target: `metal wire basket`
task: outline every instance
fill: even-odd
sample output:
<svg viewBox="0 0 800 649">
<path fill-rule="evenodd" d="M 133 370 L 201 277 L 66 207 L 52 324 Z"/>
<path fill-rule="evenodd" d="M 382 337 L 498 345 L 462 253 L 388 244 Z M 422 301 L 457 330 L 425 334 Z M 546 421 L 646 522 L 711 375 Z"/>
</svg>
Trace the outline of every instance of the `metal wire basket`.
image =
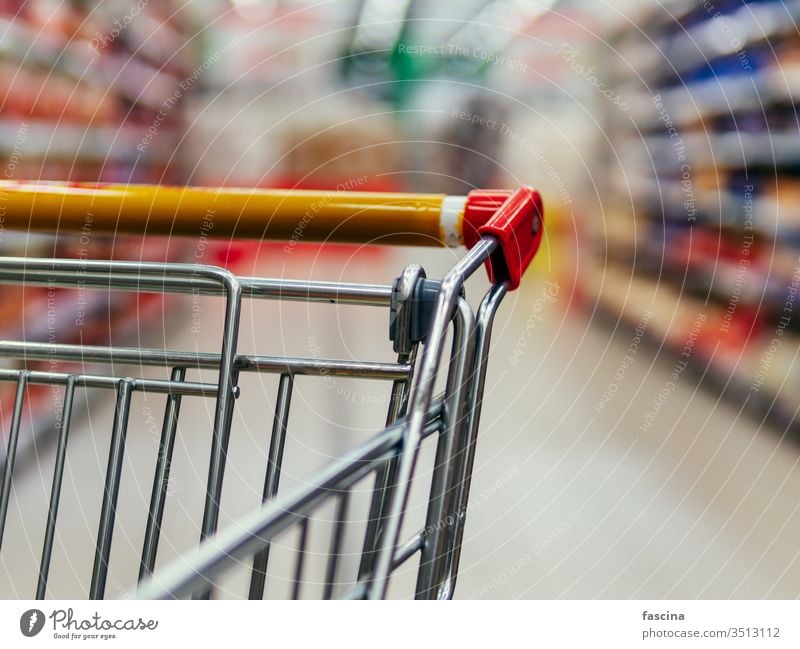
<svg viewBox="0 0 800 649">
<path fill-rule="evenodd" d="M 178 293 L 217 296 L 224 301 L 224 327 L 219 353 L 167 349 L 0 340 L 0 356 L 17 360 L 19 367 L 0 369 L 0 381 L 16 384 L 0 492 L 0 553 L 14 485 L 14 470 L 27 391 L 37 383 L 63 387 L 63 404 L 56 427 L 57 442 L 36 587 L 24 596 L 46 597 L 71 425 L 77 395 L 91 387 L 115 392 L 116 402 L 88 597 L 105 597 L 132 396 L 137 393 L 166 395 L 135 593 L 136 598 L 210 597 L 226 572 L 246 564 L 250 573 L 247 597 L 262 599 L 268 581 L 271 549 L 284 534 L 295 533 L 291 597 L 303 597 L 306 583 L 321 585 L 321 598 L 385 598 L 390 577 L 401 566 L 417 555 L 416 598 L 452 598 L 455 589 L 474 462 L 493 318 L 506 292 L 517 287 L 543 236 L 540 195 L 528 187 L 512 192 L 476 191 L 467 196 L 216 190 L 155 187 L 4 183 L 6 226 L 30 230 L 78 230 L 88 211 L 107 232 L 195 233 L 198 221 L 213 213 L 215 235 L 293 240 L 293 232 L 304 219 L 303 240 L 373 242 L 379 238 L 402 244 L 468 245 L 469 251 L 441 281 L 429 279 L 419 265 L 408 266 L 391 286 L 239 277 L 222 268 L 196 264 L 54 259 L 0 258 L 0 281 L 8 284 L 161 294 Z M 241 354 L 236 349 L 243 300 L 292 300 L 389 308 L 390 337 L 397 359 L 395 363 Z M 392 382 L 385 428 L 288 491 L 279 490 L 293 389 L 297 377 L 346 376 Z M 243 373 L 269 373 L 279 375 L 261 506 L 227 527 L 218 530 L 231 427 Z M 198 399 L 214 401 L 212 440 L 199 544 L 162 566 L 157 559 L 180 411 Z M 437 436 L 424 527 L 409 537 L 402 529 L 422 444 L 428 436 Z M 343 539 L 347 525 L 357 519 L 365 525 L 355 574 L 342 576 Z M 315 561 L 317 575 L 308 574 L 308 537 L 324 509 L 329 538 L 323 562 Z M 466 280 L 486 262 L 492 284 L 475 313 L 463 295 Z M 350 494 L 357 483 L 370 489 L 368 512 L 356 512 Z M 161 369 L 163 378 L 117 372 L 120 366 Z M 71 364 L 71 372 L 36 368 L 43 361 Z M 214 382 L 191 378 L 202 371 L 214 373 Z M 439 375 L 444 375 L 444 392 L 435 395 Z M 447 363 L 442 363 L 449 335 L 452 345 Z"/>
</svg>

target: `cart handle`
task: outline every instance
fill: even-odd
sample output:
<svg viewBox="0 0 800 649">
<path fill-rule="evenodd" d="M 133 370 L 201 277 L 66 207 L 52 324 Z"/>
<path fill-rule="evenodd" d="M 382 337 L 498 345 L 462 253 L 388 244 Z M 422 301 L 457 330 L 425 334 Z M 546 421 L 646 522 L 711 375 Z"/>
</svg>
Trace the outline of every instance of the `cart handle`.
<svg viewBox="0 0 800 649">
<path fill-rule="evenodd" d="M 0 226 L 30 232 L 119 233 L 237 239 L 278 240 L 286 242 L 284 250 L 289 253 L 301 242 L 331 242 L 458 247 L 465 244 L 469 249 L 483 236 L 495 236 L 501 244 L 487 264 L 492 282 L 508 281 L 511 289 L 518 287 L 520 277 L 538 248 L 542 234 L 542 203 L 539 193 L 526 186 L 513 192 L 477 190 L 464 197 L 439 194 L 353 192 L 347 182 L 330 191 L 184 187 L 147 185 L 0 180 Z"/>
</svg>

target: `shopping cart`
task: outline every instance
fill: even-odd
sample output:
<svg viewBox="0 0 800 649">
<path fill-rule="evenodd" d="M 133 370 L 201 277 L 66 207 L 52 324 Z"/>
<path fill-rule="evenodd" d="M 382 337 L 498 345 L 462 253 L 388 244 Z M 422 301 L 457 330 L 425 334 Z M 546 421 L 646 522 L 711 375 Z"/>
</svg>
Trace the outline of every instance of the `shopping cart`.
<svg viewBox="0 0 800 649">
<path fill-rule="evenodd" d="M 197 236 L 204 220 L 212 219 L 214 237 L 280 239 L 290 248 L 301 241 L 466 246 L 469 252 L 440 280 L 429 279 L 419 265 L 407 266 L 391 286 L 238 277 L 223 268 L 197 264 L 0 257 L 0 279 L 3 283 L 104 291 L 219 296 L 224 302 L 224 332 L 219 353 L 177 350 L 22 341 L 0 341 L 0 356 L 14 359 L 21 367 L 0 370 L 0 380 L 16 384 L 0 493 L 0 553 L 14 482 L 14 467 L 27 389 L 40 383 L 64 388 L 37 585 L 24 595 L 45 598 L 56 531 L 70 425 L 78 393 L 89 388 L 112 390 L 117 396 L 88 596 L 105 597 L 132 395 L 140 392 L 165 395 L 165 408 L 141 554 L 136 598 L 209 597 L 226 572 L 248 564 L 250 598 L 263 598 L 269 575 L 270 551 L 281 533 L 298 532 L 291 595 L 304 597 L 306 543 L 317 513 L 325 506 L 335 511 L 323 575 L 317 577 L 324 598 L 384 598 L 391 574 L 417 554 L 416 598 L 452 598 L 455 588 L 475 454 L 493 318 L 506 292 L 516 289 L 542 238 L 542 207 L 539 193 L 526 187 L 513 191 L 473 191 L 466 197 L 371 193 L 180 188 L 139 186 L 6 182 L 0 184 L 0 202 L 4 207 L 4 227 L 26 231 L 79 232 L 90 213 L 94 231 Z M 242 301 L 247 300 L 292 300 L 389 308 L 389 336 L 398 359 L 395 363 L 266 356 L 236 352 Z M 392 386 L 385 428 L 287 492 L 279 491 L 292 391 L 296 377 L 347 376 L 389 381 Z M 188 400 L 213 400 L 212 440 L 200 542 L 163 567 L 156 564 L 179 415 Z M 218 530 L 232 419 L 241 390 L 237 380 L 244 373 L 275 373 L 279 377 L 261 505 L 233 524 Z M 402 530 L 422 441 L 434 434 L 437 439 L 424 527 L 407 539 Z M 350 494 L 356 484 L 370 484 L 369 509 L 359 517 L 366 524 L 356 574 L 343 579 L 339 574 L 345 528 L 358 515 L 352 511 Z M 465 298 L 465 281 L 485 263 L 492 283 L 475 314 Z M 118 366 L 157 367 L 168 373 L 164 378 L 118 375 Z M 59 373 L 36 365 L 40 361 L 73 363 L 78 370 Z M 214 372 L 215 382 L 190 378 L 200 370 Z M 452 336 L 450 361 L 442 363 L 447 337 Z M 444 392 L 434 395 L 439 374 L 445 375 Z"/>
</svg>

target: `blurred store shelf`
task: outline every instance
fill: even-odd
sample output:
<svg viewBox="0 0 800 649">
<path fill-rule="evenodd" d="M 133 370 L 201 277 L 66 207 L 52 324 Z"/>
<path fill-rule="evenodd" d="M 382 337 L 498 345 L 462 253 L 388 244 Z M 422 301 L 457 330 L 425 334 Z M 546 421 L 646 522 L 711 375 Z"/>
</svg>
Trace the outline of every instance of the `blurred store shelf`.
<svg viewBox="0 0 800 649">
<path fill-rule="evenodd" d="M 798 285 L 798 251 L 800 220 L 796 199 L 800 185 L 800 142 L 796 120 L 797 74 L 800 44 L 794 25 L 800 11 L 799 4 L 762 0 L 751 2 L 722 2 L 713 12 L 699 5 L 672 2 L 636 24 L 618 27 L 611 42 L 620 54 L 610 58 L 606 73 L 624 86 L 631 113 L 608 110 L 606 124 L 620 166 L 607 172 L 609 195 L 606 225 L 595 228 L 596 267 L 587 277 L 587 285 L 607 311 L 635 326 L 642 308 L 654 301 L 666 310 L 655 318 L 651 335 L 669 332 L 671 343 L 665 346 L 680 355 L 691 329 L 691 319 L 677 314 L 703 312 L 708 319 L 702 345 L 692 352 L 714 380 L 727 386 L 739 401 L 796 429 L 798 416 L 787 388 L 799 380 L 794 361 L 798 347 L 797 315 L 794 303 Z M 630 283 L 629 298 L 623 301 L 597 277 Z"/>
</svg>

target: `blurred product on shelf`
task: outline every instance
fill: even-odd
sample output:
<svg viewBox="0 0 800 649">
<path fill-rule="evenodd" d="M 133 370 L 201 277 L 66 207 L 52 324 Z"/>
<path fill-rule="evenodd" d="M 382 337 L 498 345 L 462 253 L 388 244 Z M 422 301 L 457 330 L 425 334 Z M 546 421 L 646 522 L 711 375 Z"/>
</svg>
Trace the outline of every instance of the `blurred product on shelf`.
<svg viewBox="0 0 800 649">
<path fill-rule="evenodd" d="M 667 19 L 668 11 L 649 11 L 632 27 L 616 31 L 610 43 L 621 53 L 607 73 L 631 104 L 630 116 L 612 109 L 605 112 L 610 141 L 619 144 L 620 166 L 608 172 L 609 208 L 607 219 L 593 228 L 596 260 L 585 279 L 610 315 L 636 327 L 645 308 L 656 312 L 648 331 L 654 341 L 665 339 L 667 348 L 750 407 L 774 415 L 781 424 L 797 428 L 800 421 L 793 403 L 800 375 L 793 365 L 800 347 L 797 295 L 800 286 L 800 136 L 797 131 L 796 98 L 799 89 L 800 38 L 794 26 L 800 15 L 800 3 L 765 0 L 743 2 L 715 2 L 717 14 L 700 4 L 673 1 L 665 7 L 678 19 Z M 692 334 L 697 317 L 703 320 L 699 335 Z M 627 296 L 615 287 L 630 284 Z M 687 352 L 686 340 L 697 340 Z"/>
<path fill-rule="evenodd" d="M 189 23 L 176 2 L 147 3 L 105 2 L 98 4 L 31 0 L 0 3 L 0 148 L 4 180 L 40 179 L 118 182 L 185 182 L 182 157 L 175 151 L 185 124 L 182 94 L 198 63 Z M 152 318 L 163 319 L 170 304 L 161 298 L 117 292 L 106 294 L 58 288 L 0 286 L 0 330 L 3 338 L 18 338 L 45 343 L 124 344 L 141 336 L 139 323 Z M 88 212 L 80 234 L 39 235 L 11 231 L 4 228 L 5 194 L 0 188 L 0 255 L 8 256 L 162 260 L 182 258 L 182 244 L 156 238 L 99 236 L 93 233 L 92 215 Z M 24 431 L 21 446 L 32 441 L 34 431 L 51 432 L 61 405 L 47 386 L 31 386 L 31 414 Z M 0 416 L 5 431 L 14 397 L 12 383 L 0 385 Z M 69 371 L 69 366 L 43 363 L 48 370 Z"/>
</svg>

